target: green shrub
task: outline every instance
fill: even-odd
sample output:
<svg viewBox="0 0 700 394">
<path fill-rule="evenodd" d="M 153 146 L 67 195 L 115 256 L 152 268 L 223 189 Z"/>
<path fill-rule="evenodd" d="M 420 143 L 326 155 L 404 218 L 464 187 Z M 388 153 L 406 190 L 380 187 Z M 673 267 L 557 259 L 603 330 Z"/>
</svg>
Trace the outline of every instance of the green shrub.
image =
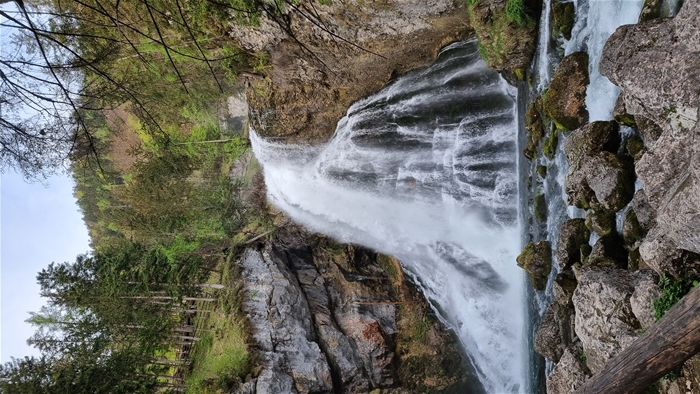
<svg viewBox="0 0 700 394">
<path fill-rule="evenodd" d="M 697 281 L 692 282 L 688 279 L 682 278 L 673 281 L 665 275 L 662 275 L 658 283 L 662 290 L 662 294 L 660 298 L 653 302 L 653 306 L 655 317 L 657 321 L 674 305 L 697 284 Z"/>
<path fill-rule="evenodd" d="M 525 4 L 524 6 L 523 0 L 508 0 L 506 4 L 506 15 L 509 21 L 517 24 L 518 26 L 530 28 L 534 27 L 535 22 L 531 16 L 527 14 Z"/>
</svg>

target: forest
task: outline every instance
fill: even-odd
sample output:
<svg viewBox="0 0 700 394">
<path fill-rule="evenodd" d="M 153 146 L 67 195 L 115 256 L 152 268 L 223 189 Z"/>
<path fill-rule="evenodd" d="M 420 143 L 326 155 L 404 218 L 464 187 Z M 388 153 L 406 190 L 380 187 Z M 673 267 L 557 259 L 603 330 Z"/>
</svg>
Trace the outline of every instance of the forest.
<svg viewBox="0 0 700 394">
<path fill-rule="evenodd" d="M 0 101 L 4 115 L 0 121 L 0 164 L 37 180 L 68 167 L 76 181 L 75 194 L 90 233 L 92 251 L 69 262 L 53 263 L 36 275 L 47 305 L 28 319 L 37 331 L 27 342 L 41 351 L 41 356 L 16 359 L 0 367 L 0 393 L 99 393 L 216 392 L 247 374 L 255 362 L 247 350 L 246 329 L 237 312 L 236 268 L 230 263 L 243 244 L 270 232 L 276 219 L 266 209 L 264 183 L 241 128 L 230 130 L 220 128 L 230 95 L 242 93 L 236 78 L 243 72 L 263 76 L 269 69 L 266 54 L 242 50 L 227 35 L 227 24 L 256 25 L 261 12 L 274 14 L 277 4 L 253 0 L 73 0 L 21 1 L 0 10 L 3 31 L 11 31 L 11 51 L 5 50 L 0 61 Z M 243 169 L 231 177 L 231 166 Z"/>
</svg>

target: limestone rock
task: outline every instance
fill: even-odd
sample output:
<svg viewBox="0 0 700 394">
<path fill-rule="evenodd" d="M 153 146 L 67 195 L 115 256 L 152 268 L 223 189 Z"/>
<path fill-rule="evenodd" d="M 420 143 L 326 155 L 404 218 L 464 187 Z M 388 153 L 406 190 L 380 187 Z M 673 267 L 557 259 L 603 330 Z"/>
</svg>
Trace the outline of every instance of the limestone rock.
<svg viewBox="0 0 700 394">
<path fill-rule="evenodd" d="M 571 269 L 567 269 L 558 274 L 553 284 L 553 291 L 554 301 L 560 305 L 565 306 L 571 306 L 572 297 L 577 285 L 577 281 Z"/>
<path fill-rule="evenodd" d="M 641 134 L 646 148 L 652 148 L 657 140 L 661 135 L 663 131 L 660 126 L 653 121 L 641 115 L 637 115 L 636 118 L 637 128 L 640 133 Z"/>
<path fill-rule="evenodd" d="M 635 193 L 632 202 L 632 208 L 634 211 L 638 222 L 642 230 L 646 233 L 653 227 L 656 225 L 656 211 L 649 203 L 646 197 L 644 190 L 640 190 Z"/>
<path fill-rule="evenodd" d="M 242 259 L 242 277 L 246 284 L 242 307 L 247 319 L 251 325 L 254 343 L 263 359 L 261 372 L 257 380 L 257 393 L 263 393 L 330 391 L 333 387 L 331 373 L 325 356 L 315 341 L 316 336 L 309 307 L 294 276 L 284 264 L 272 258 L 269 251 L 262 253 L 249 248 Z"/>
<path fill-rule="evenodd" d="M 633 163 L 625 158 L 617 156 L 612 153 L 604 151 L 592 156 L 586 157 L 582 170 L 586 175 L 586 182 L 595 195 L 596 199 L 600 204 L 603 209 L 613 212 L 618 211 L 623 208 L 631 201 L 634 194 L 634 180 Z"/>
<path fill-rule="evenodd" d="M 568 163 L 572 166 L 577 165 L 582 158 L 586 155 L 606 151 L 613 153 L 617 153 L 620 142 L 619 128 L 616 122 L 600 121 L 596 121 L 585 125 L 571 132 L 564 144 L 564 150 Z"/>
<path fill-rule="evenodd" d="M 634 313 L 629 300 L 638 287 L 656 283 L 657 277 L 652 271 L 632 271 L 612 269 L 584 269 L 579 276 L 579 282 L 573 297 L 576 316 L 575 321 L 575 331 L 582 344 L 586 357 L 588 366 L 593 374 L 600 372 L 606 362 L 632 343 L 638 338 L 641 325 Z"/>
<path fill-rule="evenodd" d="M 541 96 L 538 96 L 531 104 L 526 113 L 525 118 L 525 128 L 527 131 L 527 145 L 523 152 L 525 157 L 531 160 L 537 156 L 537 148 L 541 139 L 544 135 L 544 125 L 543 127 Z"/>
<path fill-rule="evenodd" d="M 641 240 L 644 237 L 645 233 L 637 218 L 636 214 L 633 207 L 626 212 L 623 223 L 622 234 L 626 247 L 630 248 L 637 244 L 637 242 Z"/>
<path fill-rule="evenodd" d="M 656 227 L 649 232 L 639 248 L 640 255 L 645 264 L 659 274 L 669 274 L 676 278 L 685 277 L 700 278 L 700 255 L 685 250 L 679 249 L 672 239 L 662 232 L 659 227 Z"/>
<path fill-rule="evenodd" d="M 588 55 L 583 52 L 577 52 L 569 55 L 562 60 L 544 97 L 543 106 L 545 114 L 551 118 L 559 129 L 574 130 L 589 120 L 585 102 L 586 89 L 589 82 L 588 67 Z"/>
<path fill-rule="evenodd" d="M 548 307 L 543 320 L 538 328 L 535 336 L 534 345 L 535 351 L 546 358 L 555 362 L 559 361 L 564 351 L 573 340 L 575 334 L 573 326 L 574 320 L 573 307 L 563 306 L 555 302 Z"/>
<path fill-rule="evenodd" d="M 637 125 L 634 116 L 628 113 L 624 101 L 624 95 L 625 94 L 621 93 L 616 101 L 613 111 L 613 118 L 617 123 L 631 127 L 637 127 Z"/>
<path fill-rule="evenodd" d="M 630 299 L 630 303 L 633 313 L 641 325 L 641 328 L 645 330 L 652 326 L 655 322 L 653 304 L 661 296 L 662 292 L 661 288 L 657 285 L 658 279 L 655 281 L 641 281 L 636 287 Z"/>
<path fill-rule="evenodd" d="M 557 243 L 556 256 L 559 266 L 563 270 L 580 261 L 580 246 L 588 243 L 590 233 L 585 224 L 584 219 L 570 219 L 563 223 L 560 229 Z"/>
<path fill-rule="evenodd" d="M 640 13 L 639 17 L 638 22 L 642 22 L 661 17 L 661 11 L 663 0 L 646 0 Z"/>
<path fill-rule="evenodd" d="M 636 162 L 641 159 L 646 151 L 643 140 L 637 135 L 634 135 L 626 140 L 625 146 L 626 150 L 629 154 L 634 160 Z"/>
<path fill-rule="evenodd" d="M 549 242 L 544 241 L 528 244 L 517 258 L 517 265 L 525 270 L 529 276 L 533 287 L 537 290 L 544 290 L 547 282 L 547 277 L 551 270 L 551 248 Z"/>
<path fill-rule="evenodd" d="M 581 343 L 577 342 L 565 350 L 562 356 L 546 380 L 546 389 L 548 394 L 568 394 L 572 393 L 584 383 L 591 375 L 591 374 L 584 360 L 586 360 Z"/>
</svg>

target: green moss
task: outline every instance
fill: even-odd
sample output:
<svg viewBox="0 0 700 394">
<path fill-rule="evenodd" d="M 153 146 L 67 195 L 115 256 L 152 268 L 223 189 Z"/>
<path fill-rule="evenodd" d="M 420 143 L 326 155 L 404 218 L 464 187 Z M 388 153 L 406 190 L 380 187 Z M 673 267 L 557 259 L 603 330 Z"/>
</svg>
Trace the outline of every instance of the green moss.
<svg viewBox="0 0 700 394">
<path fill-rule="evenodd" d="M 555 129 L 550 131 L 548 138 L 545 141 L 543 147 L 543 153 L 550 159 L 554 157 L 558 143 L 558 136 L 559 130 Z"/>
<path fill-rule="evenodd" d="M 525 128 L 528 132 L 527 145 L 522 154 L 527 158 L 531 160 L 537 157 L 537 147 L 544 134 L 544 130 L 541 104 L 542 102 L 541 97 L 537 97 L 530 105 L 525 116 Z"/>
<path fill-rule="evenodd" d="M 525 74 L 526 70 L 523 68 L 517 68 L 513 70 L 513 71 L 516 77 L 521 81 L 525 81 Z"/>
<path fill-rule="evenodd" d="M 537 220 L 542 223 L 546 222 L 547 218 L 547 208 L 545 196 L 542 190 L 538 190 L 535 196 L 534 201 L 534 215 Z"/>
<path fill-rule="evenodd" d="M 546 166 L 540 165 L 538 166 L 537 166 L 536 170 L 540 177 L 544 179 L 545 177 L 546 179 L 547 172 L 548 170 Z"/>
<path fill-rule="evenodd" d="M 644 153 L 645 153 L 645 149 L 643 141 L 640 137 L 635 135 L 629 138 L 626 142 L 626 147 L 628 152 L 635 160 L 639 160 Z"/>
<path fill-rule="evenodd" d="M 523 0 L 508 0 L 505 8 L 506 16 L 510 22 L 516 23 L 520 27 L 532 28 L 536 24 L 533 18 L 529 15 L 523 2 Z"/>
<path fill-rule="evenodd" d="M 552 3 L 553 28 L 561 34 L 567 40 L 571 40 L 571 34 L 575 19 L 575 7 L 573 2 L 564 2 L 559 0 Z"/>
</svg>

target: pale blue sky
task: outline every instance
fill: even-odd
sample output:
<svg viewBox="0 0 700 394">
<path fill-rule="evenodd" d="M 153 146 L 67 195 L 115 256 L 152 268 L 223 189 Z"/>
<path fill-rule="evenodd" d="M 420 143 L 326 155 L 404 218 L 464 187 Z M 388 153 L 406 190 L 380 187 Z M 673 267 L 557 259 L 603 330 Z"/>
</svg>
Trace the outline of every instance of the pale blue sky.
<svg viewBox="0 0 700 394">
<path fill-rule="evenodd" d="M 39 183 L 26 183 L 21 176 L 9 171 L 0 176 L 0 316 L 0 358 L 3 363 L 9 361 L 11 357 L 21 357 L 38 353 L 26 345 L 26 340 L 34 332 L 33 328 L 24 322 L 30 311 L 37 311 L 44 302 L 39 296 L 39 287 L 35 280 L 37 272 L 52 262 L 74 261 L 76 256 L 89 250 L 89 242 L 87 230 L 73 194 L 73 180 L 69 175 L 53 176 L 46 181 L 47 187 Z"/>
</svg>

